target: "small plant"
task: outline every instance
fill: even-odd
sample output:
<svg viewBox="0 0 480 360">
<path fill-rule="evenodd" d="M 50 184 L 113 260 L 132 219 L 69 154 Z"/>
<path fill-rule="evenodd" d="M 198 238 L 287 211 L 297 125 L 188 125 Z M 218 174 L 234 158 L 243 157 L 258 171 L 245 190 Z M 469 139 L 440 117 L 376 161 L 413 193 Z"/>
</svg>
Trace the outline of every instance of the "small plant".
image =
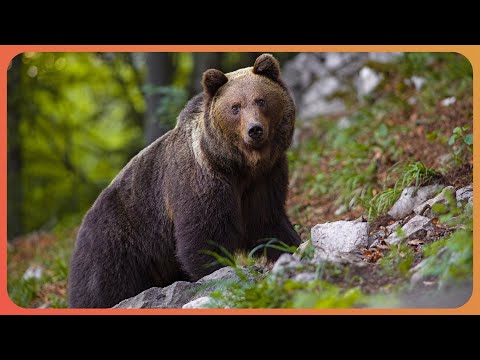
<svg viewBox="0 0 480 360">
<path fill-rule="evenodd" d="M 467 153 L 473 153 L 473 133 L 467 133 L 469 129 L 468 125 L 463 127 L 458 127 L 454 128 L 452 136 L 449 138 L 448 143 L 452 148 L 453 155 L 458 165 L 461 165 Z"/>
<path fill-rule="evenodd" d="M 458 230 L 448 237 L 437 241 L 431 244 L 426 245 L 424 249 L 424 255 L 425 257 L 424 264 L 419 271 L 423 277 L 435 277 L 438 281 L 438 287 L 441 288 L 452 282 L 472 281 L 473 263 L 473 243 L 472 220 L 467 224 L 464 229 Z"/>
<path fill-rule="evenodd" d="M 439 173 L 433 169 L 426 167 L 424 163 L 420 161 L 404 165 L 400 163 L 392 167 L 391 173 L 395 173 L 400 174 L 399 178 L 395 183 L 394 189 L 401 191 L 406 187 L 415 185 L 416 190 L 422 185 L 436 178 L 441 177 Z"/>
<path fill-rule="evenodd" d="M 367 212 L 368 220 L 373 220 L 379 216 L 385 214 L 393 205 L 398 199 L 404 188 L 410 186 L 414 185 L 417 190 L 422 185 L 441 176 L 438 172 L 425 166 L 422 162 L 418 161 L 413 163 L 407 164 L 398 163 L 391 168 L 387 177 L 387 183 L 393 176 L 398 178 L 392 187 L 385 188 L 385 189 L 374 196 L 364 196 L 359 202 Z"/>
<path fill-rule="evenodd" d="M 263 249 L 263 255 L 266 256 L 267 249 L 269 248 L 279 250 L 285 252 L 292 253 L 292 254 L 296 251 L 297 247 L 295 246 L 290 246 L 283 242 L 275 238 L 271 238 L 268 242 L 264 243 L 261 244 L 252 249 L 249 254 L 248 257 L 253 257 L 257 251 Z M 266 239 L 261 239 L 264 240 L 268 240 Z"/>
<path fill-rule="evenodd" d="M 408 246 L 404 244 L 399 245 L 391 248 L 387 255 L 378 261 L 378 265 L 383 272 L 387 275 L 392 276 L 405 277 L 410 269 L 414 259 L 414 253 Z"/>
</svg>

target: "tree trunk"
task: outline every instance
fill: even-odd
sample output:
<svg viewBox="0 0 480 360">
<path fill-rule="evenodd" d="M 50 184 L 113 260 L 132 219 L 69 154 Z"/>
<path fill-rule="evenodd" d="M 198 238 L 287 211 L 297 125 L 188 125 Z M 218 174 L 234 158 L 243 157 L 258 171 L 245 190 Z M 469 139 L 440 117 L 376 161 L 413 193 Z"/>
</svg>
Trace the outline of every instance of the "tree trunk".
<svg viewBox="0 0 480 360">
<path fill-rule="evenodd" d="M 173 78 L 174 67 L 170 53 L 147 53 L 146 58 L 147 72 L 146 83 L 152 87 L 156 88 L 170 85 Z M 157 113 L 159 107 L 163 96 L 157 92 L 146 95 L 147 108 L 144 123 L 144 141 L 147 146 L 170 129 L 166 120 L 161 118 Z"/>
<path fill-rule="evenodd" d="M 202 91 L 201 81 L 203 73 L 207 70 L 213 68 L 220 70 L 221 59 L 222 57 L 222 53 L 204 52 L 206 53 L 194 53 L 193 56 L 194 65 L 191 77 L 189 92 L 189 99 Z"/>
<path fill-rule="evenodd" d="M 22 208 L 23 194 L 21 177 L 22 163 L 22 153 L 20 131 L 21 107 L 20 100 L 22 99 L 21 88 L 22 55 L 17 55 L 12 61 L 12 67 L 8 70 L 7 91 L 7 182 L 7 237 L 9 241 L 23 232 L 23 227 Z"/>
</svg>

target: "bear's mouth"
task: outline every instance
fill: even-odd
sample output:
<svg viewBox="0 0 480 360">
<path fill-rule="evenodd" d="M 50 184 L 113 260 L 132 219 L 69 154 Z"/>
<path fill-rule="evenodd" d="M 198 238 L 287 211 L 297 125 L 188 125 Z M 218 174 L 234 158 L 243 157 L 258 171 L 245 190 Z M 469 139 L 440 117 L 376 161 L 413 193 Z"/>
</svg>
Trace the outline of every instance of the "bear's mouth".
<svg viewBox="0 0 480 360">
<path fill-rule="evenodd" d="M 257 150 L 256 151 L 260 150 L 265 147 L 266 143 L 266 142 L 264 139 L 258 140 L 249 139 L 244 141 L 244 145 L 247 150 L 253 151 Z"/>
</svg>

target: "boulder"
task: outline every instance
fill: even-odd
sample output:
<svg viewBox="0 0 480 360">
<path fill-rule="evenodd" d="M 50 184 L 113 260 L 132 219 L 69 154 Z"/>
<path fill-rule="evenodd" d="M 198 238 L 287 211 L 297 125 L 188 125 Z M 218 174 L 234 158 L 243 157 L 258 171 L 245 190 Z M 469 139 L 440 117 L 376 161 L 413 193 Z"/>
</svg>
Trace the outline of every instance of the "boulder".
<svg viewBox="0 0 480 360">
<path fill-rule="evenodd" d="M 364 96 L 370 94 L 378 85 L 382 81 L 383 77 L 381 74 L 379 74 L 372 69 L 368 67 L 363 67 L 360 71 L 359 76 L 357 80 L 356 86 L 357 92 L 359 96 Z"/>
<path fill-rule="evenodd" d="M 415 208 L 436 195 L 440 191 L 445 187 L 442 185 L 435 184 L 422 187 L 416 189 L 414 186 L 405 188 L 402 192 L 399 199 L 395 203 L 388 213 L 392 217 L 396 219 L 402 219 L 411 213 Z"/>
<path fill-rule="evenodd" d="M 204 297 L 201 297 L 189 302 L 182 306 L 183 309 L 204 308 L 208 308 L 212 300 L 211 298 L 207 296 L 202 296 Z"/>
<path fill-rule="evenodd" d="M 333 256 L 338 255 L 338 253 L 347 253 L 352 252 L 362 247 L 368 247 L 368 232 L 369 226 L 367 222 L 341 221 L 316 224 L 311 230 L 311 238 L 312 244 L 315 248 L 316 252 L 320 255 L 327 258 Z"/>
<path fill-rule="evenodd" d="M 468 186 L 461 188 L 456 191 L 456 198 L 457 204 L 459 207 L 467 203 L 472 203 L 473 201 L 473 184 L 468 185 Z"/>
<path fill-rule="evenodd" d="M 191 300 L 200 286 L 200 284 L 182 281 L 178 281 L 164 288 L 153 287 L 131 298 L 124 300 L 115 306 L 113 308 L 180 308 Z"/>
<path fill-rule="evenodd" d="M 428 231 L 433 229 L 432 220 L 424 216 L 416 215 L 405 224 L 401 229 L 402 236 L 399 236 L 396 231 L 387 237 L 386 242 L 392 245 L 398 244 L 399 242 L 403 240 L 405 241 L 419 237 L 424 237 Z"/>
<path fill-rule="evenodd" d="M 430 218 L 435 215 L 432 209 L 435 205 L 440 204 L 446 206 L 448 206 L 452 200 L 454 203 L 454 208 L 456 204 L 455 201 L 455 190 L 453 186 L 446 186 L 442 191 L 442 192 L 433 198 L 426 201 L 418 206 L 414 210 L 415 214 L 425 216 Z"/>
<path fill-rule="evenodd" d="M 198 299 L 206 296 L 215 291 L 220 291 L 233 281 L 255 281 L 254 272 L 258 269 L 255 267 L 248 267 L 235 269 L 231 267 L 224 267 L 206 276 L 195 282 L 178 281 L 164 288 L 153 287 L 131 298 L 124 300 L 113 308 L 181 308 L 186 304 Z M 200 304 L 194 302 L 191 306 Z M 245 274 L 245 279 L 241 274 Z"/>
</svg>

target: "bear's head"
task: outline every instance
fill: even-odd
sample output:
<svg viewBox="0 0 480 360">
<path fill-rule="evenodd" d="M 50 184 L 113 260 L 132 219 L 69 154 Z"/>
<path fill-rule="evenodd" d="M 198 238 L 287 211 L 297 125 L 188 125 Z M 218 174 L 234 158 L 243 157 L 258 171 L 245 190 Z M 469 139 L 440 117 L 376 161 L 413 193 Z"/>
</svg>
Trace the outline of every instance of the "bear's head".
<svg viewBox="0 0 480 360">
<path fill-rule="evenodd" d="M 295 115 L 295 104 L 281 77 L 279 62 L 271 54 L 263 54 L 257 58 L 253 67 L 245 68 L 227 74 L 215 69 L 207 70 L 203 75 L 202 82 L 205 100 L 205 130 L 209 139 L 204 141 L 204 146 L 209 147 L 215 160 L 226 168 L 268 169 L 274 164 L 290 145 L 294 129 Z"/>
</svg>

